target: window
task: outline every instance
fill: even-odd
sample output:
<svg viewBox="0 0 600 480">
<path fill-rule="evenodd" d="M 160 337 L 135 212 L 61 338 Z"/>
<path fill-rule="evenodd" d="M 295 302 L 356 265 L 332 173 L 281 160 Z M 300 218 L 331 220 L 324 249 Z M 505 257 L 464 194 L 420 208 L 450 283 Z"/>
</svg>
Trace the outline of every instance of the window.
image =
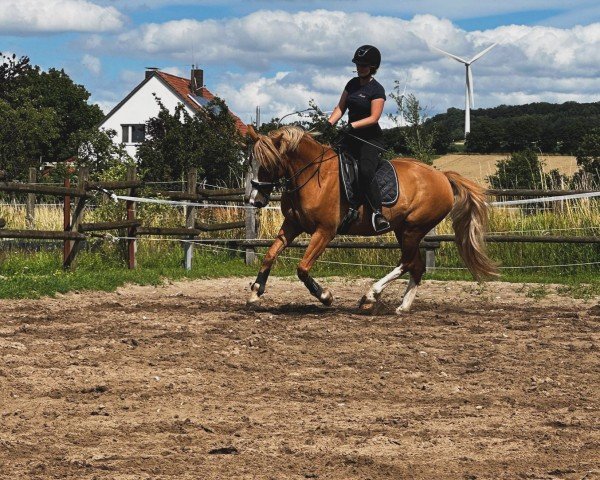
<svg viewBox="0 0 600 480">
<path fill-rule="evenodd" d="M 142 143 L 145 139 L 145 125 L 143 124 L 139 124 L 137 125 L 132 125 L 132 143 Z"/>
<path fill-rule="evenodd" d="M 142 143 L 145 139 L 145 124 L 123 124 L 122 127 L 122 142 L 127 144 L 130 143 L 137 144 Z"/>
</svg>

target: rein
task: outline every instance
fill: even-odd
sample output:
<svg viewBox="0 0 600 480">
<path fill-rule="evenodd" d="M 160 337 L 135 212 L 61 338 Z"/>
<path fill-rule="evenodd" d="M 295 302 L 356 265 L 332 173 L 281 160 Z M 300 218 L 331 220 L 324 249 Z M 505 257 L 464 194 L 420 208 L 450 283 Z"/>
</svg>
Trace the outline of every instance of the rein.
<svg viewBox="0 0 600 480">
<path fill-rule="evenodd" d="M 252 179 L 251 182 L 252 186 L 258 189 L 271 189 L 279 187 L 283 187 L 282 193 L 293 193 L 297 192 L 302 188 L 320 172 L 321 164 L 338 156 L 335 154 L 327 158 L 323 158 L 327 149 L 321 144 L 322 153 L 299 170 L 289 177 L 283 177 L 283 178 L 273 182 L 262 182 Z M 305 182 L 298 186 L 291 188 L 293 185 L 293 181 L 307 169 L 315 164 L 319 165 Z"/>
</svg>

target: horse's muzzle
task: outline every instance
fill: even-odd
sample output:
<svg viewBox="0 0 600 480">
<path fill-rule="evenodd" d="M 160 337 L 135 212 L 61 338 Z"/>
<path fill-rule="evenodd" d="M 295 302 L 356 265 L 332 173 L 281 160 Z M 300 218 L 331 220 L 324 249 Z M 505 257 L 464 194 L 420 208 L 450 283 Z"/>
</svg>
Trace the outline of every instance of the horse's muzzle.
<svg viewBox="0 0 600 480">
<path fill-rule="evenodd" d="M 249 200 L 249 204 L 257 208 L 261 208 L 266 207 L 269 201 L 270 196 L 262 193 L 257 189 L 252 189 Z"/>
</svg>

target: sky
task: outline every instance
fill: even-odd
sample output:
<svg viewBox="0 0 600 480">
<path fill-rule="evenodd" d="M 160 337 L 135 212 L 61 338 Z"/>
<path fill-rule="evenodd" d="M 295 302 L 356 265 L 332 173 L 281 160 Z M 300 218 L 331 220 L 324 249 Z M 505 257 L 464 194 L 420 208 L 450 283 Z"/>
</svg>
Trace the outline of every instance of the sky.
<svg viewBox="0 0 600 480">
<path fill-rule="evenodd" d="M 398 82 L 400 89 L 415 94 L 430 116 L 452 107 L 464 108 L 465 70 L 461 64 L 437 52 L 435 46 L 468 60 L 495 42 L 499 45 L 473 64 L 475 108 L 535 102 L 600 102 L 600 2 L 596 0 L 476 0 L 326 0 L 243 0 L 0 0 L 0 52 L 27 56 L 43 68 L 61 68 L 91 93 L 91 100 L 107 112 L 143 80 L 145 67 L 155 67 L 188 78 L 192 63 L 204 69 L 205 86 L 221 97 L 246 123 L 253 118 L 256 106 L 260 104 L 263 121 L 307 107 L 311 98 L 325 111 L 334 108 L 347 81 L 355 75 L 351 57 L 358 46 L 369 43 L 381 49 L 383 60 L 376 77 L 389 94 Z M 385 113 L 395 112 L 394 101 L 387 99 Z"/>
</svg>

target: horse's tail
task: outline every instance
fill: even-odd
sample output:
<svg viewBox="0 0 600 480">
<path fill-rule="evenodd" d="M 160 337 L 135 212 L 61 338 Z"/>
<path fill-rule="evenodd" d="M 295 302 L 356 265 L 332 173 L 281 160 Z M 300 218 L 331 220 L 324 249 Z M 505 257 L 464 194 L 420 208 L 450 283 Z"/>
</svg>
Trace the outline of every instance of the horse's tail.
<svg viewBox="0 0 600 480">
<path fill-rule="evenodd" d="M 488 256 L 485 247 L 484 233 L 487 229 L 488 219 L 488 209 L 485 196 L 485 191 L 482 187 L 453 171 L 443 172 L 451 183 L 455 196 L 455 205 L 450 213 L 456 237 L 456 241 L 460 255 L 469 270 L 477 280 L 498 276 L 498 267 Z"/>
</svg>

